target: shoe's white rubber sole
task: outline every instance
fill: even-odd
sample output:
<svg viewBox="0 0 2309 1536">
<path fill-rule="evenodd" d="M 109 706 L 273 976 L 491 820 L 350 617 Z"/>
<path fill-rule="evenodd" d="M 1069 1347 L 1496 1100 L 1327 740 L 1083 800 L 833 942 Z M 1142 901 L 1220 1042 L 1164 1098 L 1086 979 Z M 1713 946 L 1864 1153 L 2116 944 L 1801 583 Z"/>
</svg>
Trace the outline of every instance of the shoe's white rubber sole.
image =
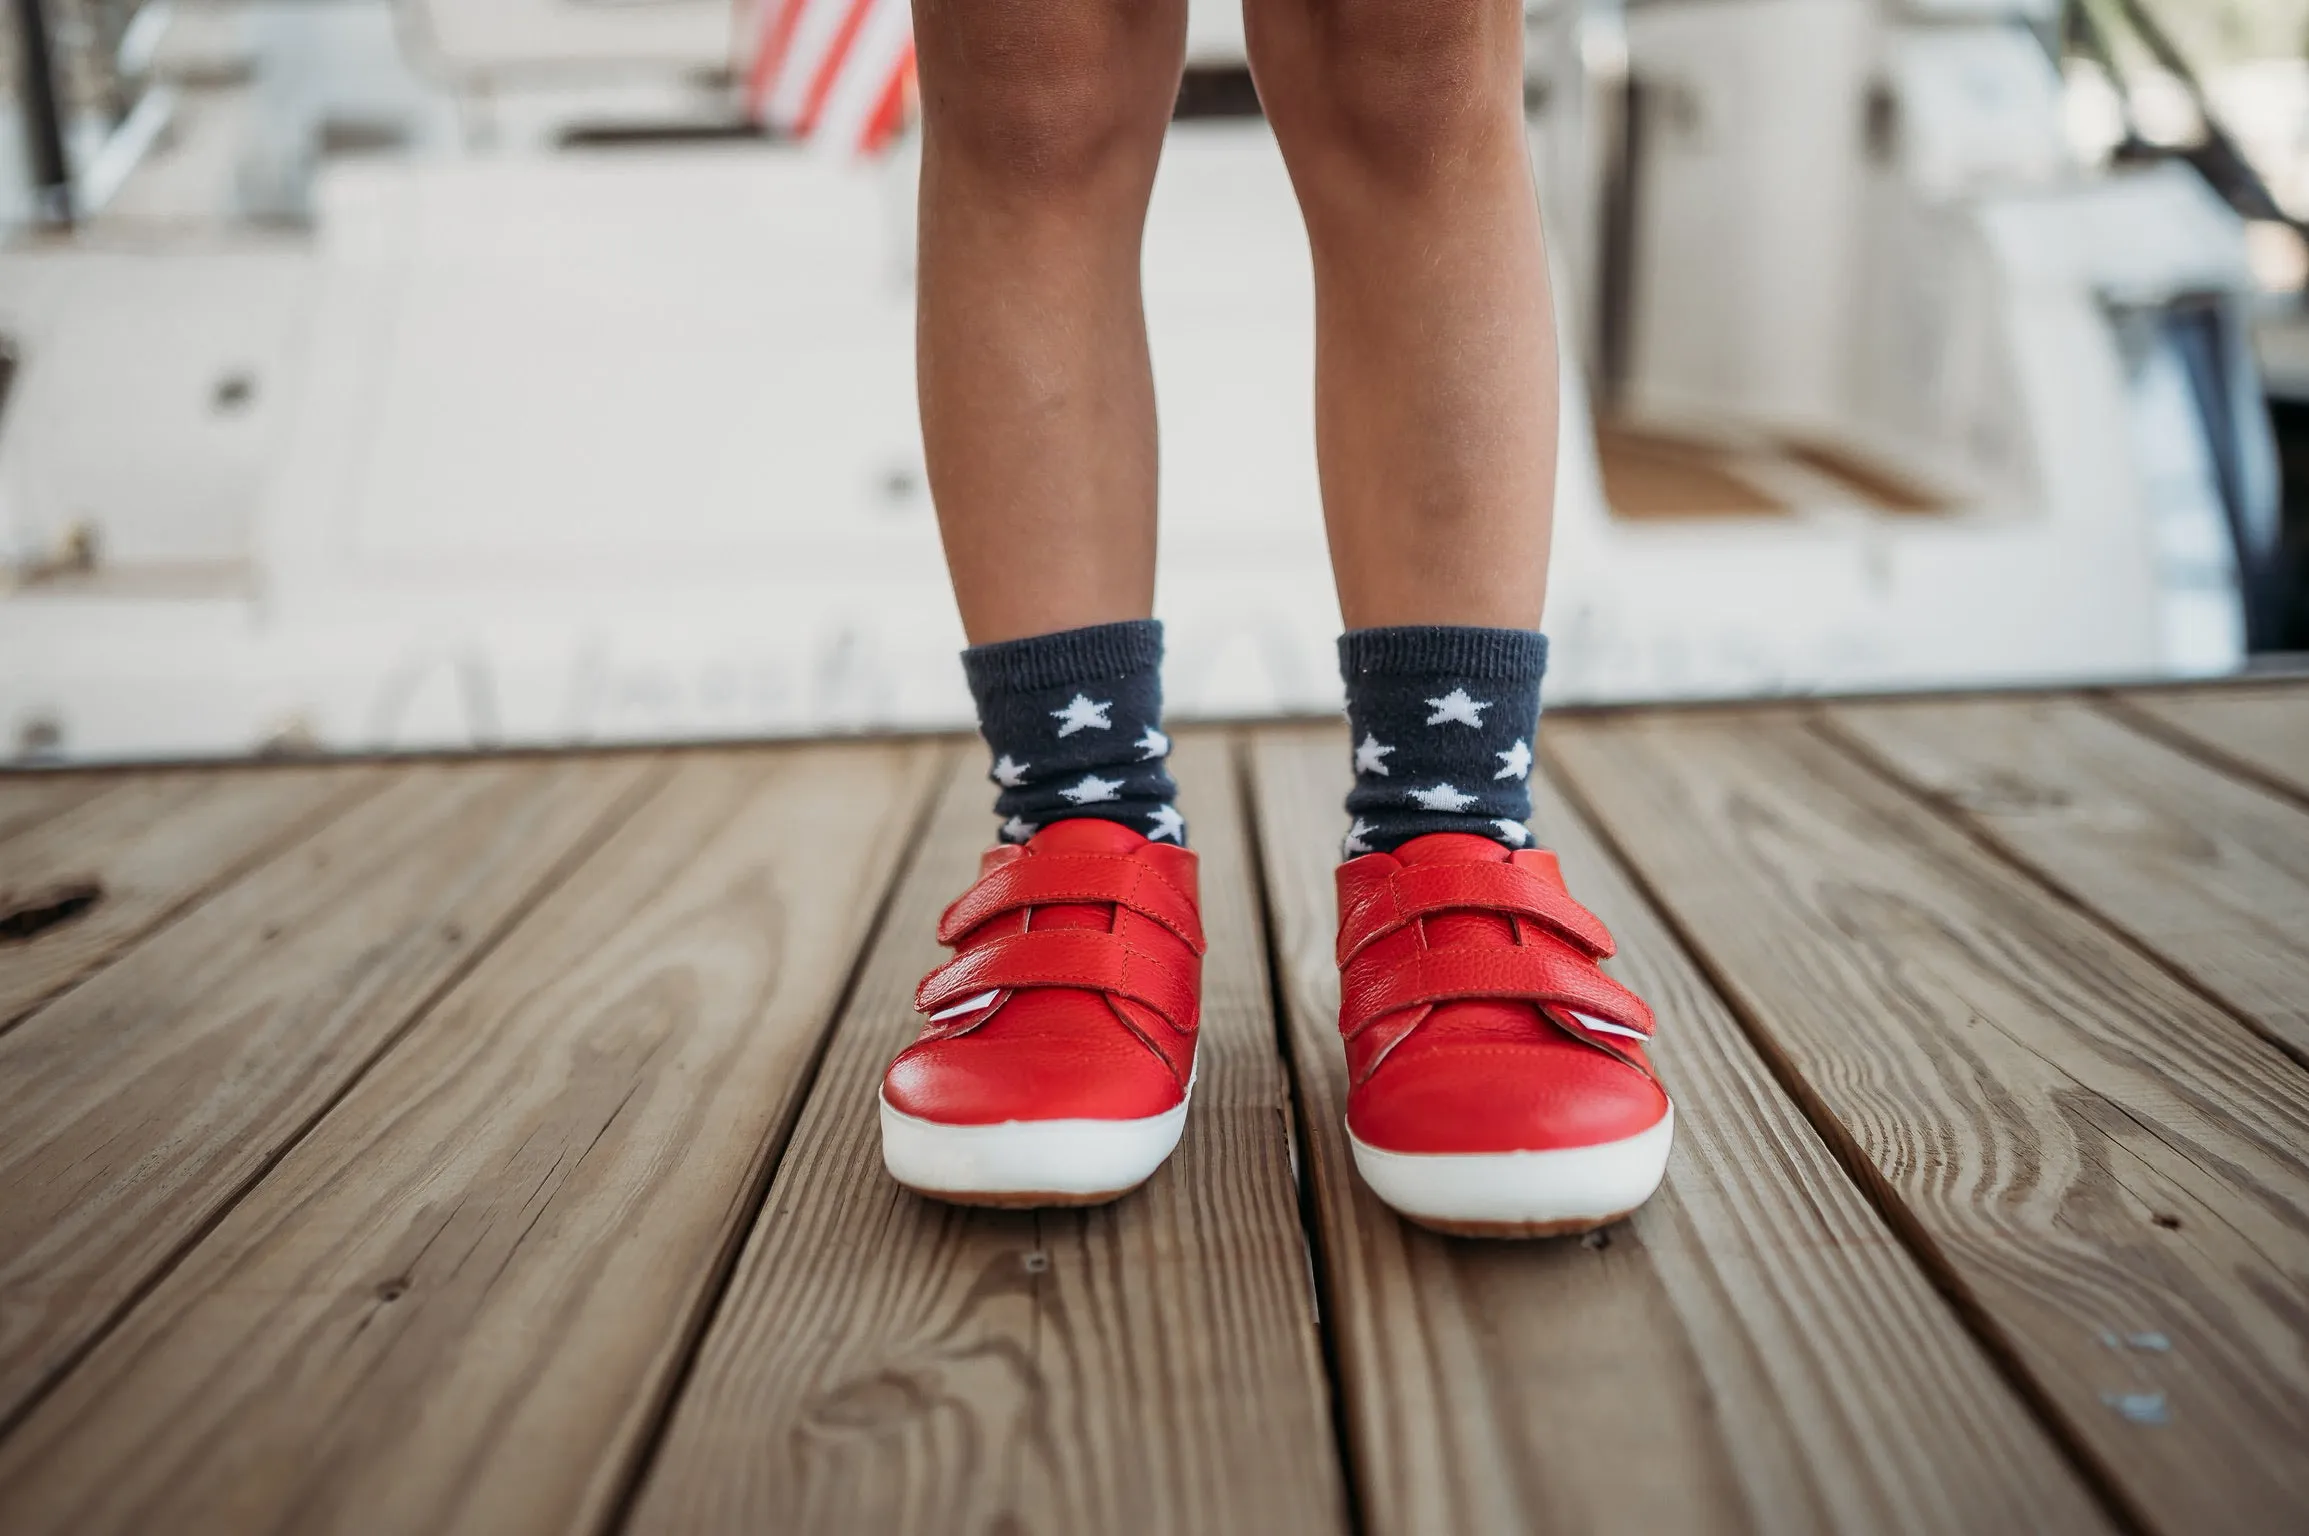
<svg viewBox="0 0 2309 1536">
<path fill-rule="evenodd" d="M 1192 1082 L 1179 1105 L 1161 1114 L 1136 1120 L 1065 1119 L 954 1126 L 910 1116 L 879 1100 L 883 1158 L 891 1177 L 924 1196 L 958 1204 L 1028 1207 L 1101 1204 L 1127 1193 L 1149 1178 L 1175 1149 L 1184 1131 Z"/>
<path fill-rule="evenodd" d="M 1673 1105 L 1654 1126 L 1629 1138 L 1588 1147 L 1481 1154 L 1404 1154 L 1373 1148 L 1348 1133 L 1357 1169 L 1376 1195 L 1408 1220 L 1451 1234 L 1481 1236 L 1537 1236 L 1588 1231 L 1624 1217 L 1650 1197 L 1662 1180 L 1673 1139 Z"/>
</svg>

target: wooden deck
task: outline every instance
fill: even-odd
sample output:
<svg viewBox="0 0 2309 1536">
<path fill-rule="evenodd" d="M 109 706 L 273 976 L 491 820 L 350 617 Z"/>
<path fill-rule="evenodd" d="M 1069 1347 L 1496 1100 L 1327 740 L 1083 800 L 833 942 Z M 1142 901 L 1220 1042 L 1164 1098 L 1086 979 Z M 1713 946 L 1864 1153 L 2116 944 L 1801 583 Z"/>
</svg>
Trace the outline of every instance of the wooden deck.
<svg viewBox="0 0 2309 1536">
<path fill-rule="evenodd" d="M 2309 684 L 1551 716 L 1535 820 L 1624 945 L 1617 971 L 1655 1002 L 1682 1135 L 1665 1191 L 1630 1223 L 1580 1241 L 1450 1242 L 1404 1227 L 1356 1185 L 1342 1136 L 1329 880 L 1347 752 L 1336 724 L 1182 733 L 1178 753 L 1213 930 L 1201 1086 L 1182 1151 L 1144 1192 L 1092 1213 L 960 1213 L 899 1192 L 879 1172 L 872 1085 L 914 1026 L 907 997 L 991 826 L 982 754 L 950 740 L 0 777 L 0 1532 L 57 1532 L 1622 1532 L 2301 1532 L 2309 1515 Z"/>
</svg>

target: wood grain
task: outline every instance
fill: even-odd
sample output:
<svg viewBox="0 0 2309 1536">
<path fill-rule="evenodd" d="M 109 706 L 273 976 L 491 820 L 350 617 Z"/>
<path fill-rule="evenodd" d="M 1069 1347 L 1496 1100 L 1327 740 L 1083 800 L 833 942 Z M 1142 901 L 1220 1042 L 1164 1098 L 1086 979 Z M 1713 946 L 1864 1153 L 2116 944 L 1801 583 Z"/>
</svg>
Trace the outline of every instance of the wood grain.
<svg viewBox="0 0 2309 1536">
<path fill-rule="evenodd" d="M 2181 690 L 2136 690 L 2115 696 L 2113 702 L 2134 715 L 2156 723 L 2200 751 L 2257 776 L 2268 784 L 2309 798 L 2309 681 L 2265 685 L 2239 685 Z"/>
<path fill-rule="evenodd" d="M 1579 818 L 1542 777 L 1534 779 L 1535 823 L 1562 857 L 1568 881 L 1622 941 L 1613 972 L 1648 998 L 1662 1018 L 1660 1061 L 1679 1104 L 1678 1146 L 1664 1190 L 1630 1222 L 1584 1241 L 1453 1242 L 1400 1223 L 1356 1179 L 1343 1129 L 1346 1079 L 1336 1034 L 1332 869 L 1348 773 L 1344 739 L 1335 728 L 1261 732 L 1253 759 L 1265 854 L 1327 1261 L 1327 1313 L 1336 1336 L 1365 1522 L 1374 1533 L 1519 1529 L 1804 1532 L 2040 1532 L 2108 1529 L 2081 1482 L 1778 1085 L 1721 1003 Z M 1641 1471 L 1597 1446 L 1639 1447 Z"/>
<path fill-rule="evenodd" d="M 0 1039 L 0 1422 L 6 1422 L 281 1152 L 436 992 L 461 971 L 635 786 L 648 765 L 627 761 L 411 767 L 311 837 L 224 890 Z"/>
<path fill-rule="evenodd" d="M 1918 791 L 1940 801 L 1990 842 L 2111 922 L 2241 1014 L 2298 1060 L 2309 1061 L 2309 808 L 2217 770 L 2076 698 L 1841 706 L 1826 712 L 1832 727 Z"/>
<path fill-rule="evenodd" d="M 1285 1083 L 1276 1052 L 1246 846 L 1223 742 L 1182 734 L 1175 756 L 1201 861 L 1209 952 L 1199 1082 L 1184 1144 L 1145 1189 L 1101 1210 L 1004 1213 L 942 1207 L 899 1189 L 881 1169 L 875 1104 L 882 1067 L 918 1028 L 909 997 L 919 976 L 942 956 L 932 936 L 938 912 L 970 882 L 992 829 L 983 757 L 971 752 L 949 779 L 935 820 L 833 1042 L 822 1074 L 628 1526 L 634 1533 L 730 1531 L 1315 1532 L 1342 1528 L 1341 1492 L 1290 1171 Z"/>
<path fill-rule="evenodd" d="M 595 1528 L 608 1512 L 766 1167 L 904 839 L 935 748 L 869 745 L 692 756 L 343 1100 L 0 1451 L 0 1527 L 13 1531 L 557 1532 Z"/>
<path fill-rule="evenodd" d="M 1547 749 L 1609 826 L 1652 890 L 1828 1128 L 1987 1336 L 2022 1370 L 2102 1481 L 2142 1524 L 2172 1533 L 2259 1532 L 2294 1526 L 2309 1498 L 2309 1214 L 2309 1078 L 2251 1031 L 2075 909 L 2058 901 L 1795 717 L 1722 714 L 1557 721 Z"/>
<path fill-rule="evenodd" d="M 61 771 L 0 771 L 0 843 L 96 795 L 113 782 L 115 776 L 105 773 Z"/>
<path fill-rule="evenodd" d="M 0 847 L 0 912 L 78 888 L 96 896 L 83 913 L 25 938 L 0 942 L 0 1030 L 5 1028 L 163 922 L 205 891 L 228 880 L 314 824 L 382 784 L 376 769 L 352 766 L 158 772 L 116 776 L 93 794 L 57 805 Z"/>
</svg>

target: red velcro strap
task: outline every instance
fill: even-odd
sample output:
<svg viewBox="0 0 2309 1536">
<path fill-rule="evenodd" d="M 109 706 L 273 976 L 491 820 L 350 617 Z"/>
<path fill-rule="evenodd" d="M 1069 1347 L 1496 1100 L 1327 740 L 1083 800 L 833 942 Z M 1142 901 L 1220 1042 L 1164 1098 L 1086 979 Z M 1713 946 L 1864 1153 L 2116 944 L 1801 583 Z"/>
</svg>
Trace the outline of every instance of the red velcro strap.
<svg viewBox="0 0 2309 1536">
<path fill-rule="evenodd" d="M 1350 1040 L 1376 1018 L 1406 1007 L 1466 999 L 1490 999 L 1558 1005 L 1651 1036 L 1655 1027 L 1652 1012 L 1640 998 L 1605 975 L 1591 962 L 1546 946 L 1528 945 L 1511 948 L 1450 948 L 1426 951 L 1393 966 L 1365 968 L 1371 975 L 1343 977 L 1342 1029 Z"/>
<path fill-rule="evenodd" d="M 1336 959 L 1342 968 L 1367 945 L 1421 917 L 1459 909 L 1527 918 L 1539 923 L 1596 959 L 1614 954 L 1615 944 L 1602 922 L 1564 892 L 1531 871 L 1507 862 L 1418 865 L 1405 868 L 1366 889 L 1343 918 Z"/>
<path fill-rule="evenodd" d="M 1173 963 L 1134 948 L 1113 934 L 1083 929 L 1056 929 L 999 937 L 972 948 L 931 972 L 919 986 L 914 1000 L 917 1011 L 929 1014 L 966 997 L 998 989 L 1074 987 L 1111 993 L 1146 1005 L 1183 1032 L 1195 1028 L 1196 992 L 1193 978 L 1180 975 Z"/>
<path fill-rule="evenodd" d="M 1199 956 L 1206 949 L 1195 902 L 1152 865 L 1126 856 L 1090 854 L 1040 854 L 1011 861 L 988 873 L 945 910 L 938 927 L 939 942 L 950 945 L 991 918 L 1012 911 L 1049 904 L 1087 902 L 1116 904 L 1146 917 L 1172 931 Z"/>
</svg>

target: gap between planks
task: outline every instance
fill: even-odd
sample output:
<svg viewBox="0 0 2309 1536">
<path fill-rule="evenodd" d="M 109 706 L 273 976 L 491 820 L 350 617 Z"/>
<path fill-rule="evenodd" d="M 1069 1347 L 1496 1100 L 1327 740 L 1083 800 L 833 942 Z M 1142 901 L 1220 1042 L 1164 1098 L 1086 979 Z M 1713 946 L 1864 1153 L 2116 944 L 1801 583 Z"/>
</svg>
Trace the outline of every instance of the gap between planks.
<svg viewBox="0 0 2309 1536">
<path fill-rule="evenodd" d="M 643 771 L 633 764 L 512 768 L 498 763 L 413 769 L 34 1015 L 0 1044 L 0 1246 L 0 1435 L 11 1430 L 319 1120 L 447 986 L 453 985 L 614 820 Z"/>
<path fill-rule="evenodd" d="M 1654 714 L 1558 725 L 1548 744 L 1761 1041 L 1766 1040 L 1915 1244 L 1977 1324 L 2010 1358 L 2128 1521 L 2175 1532 L 2257 1529 L 2299 1503 L 2304 1467 L 2288 1452 L 2309 1412 L 2300 1339 L 2284 1323 L 2309 1267 L 2302 1144 L 2309 1139 L 2309 1091 L 2289 1060 L 2084 913 L 2074 910 L 1788 710 L 1698 718 Z"/>
<path fill-rule="evenodd" d="M 2139 728 L 2136 716 L 2056 695 L 2044 699 L 1828 707 L 1815 716 L 1827 737 L 1892 783 L 1932 806 L 1953 824 L 2301 1063 L 2309 1056 L 2309 808 Z"/>
<path fill-rule="evenodd" d="M 881 1169 L 875 1101 L 881 1068 L 919 1027 L 910 1002 L 916 979 L 942 956 L 933 933 L 939 911 L 972 880 L 993 828 L 981 758 L 958 764 L 853 998 L 633 1510 L 629 1531 L 1092 1529 L 1338 1531 L 1343 1513 L 1302 1236 L 1293 1214 L 1283 1074 L 1275 1055 L 1248 863 L 1220 738 L 1182 731 L 1173 752 L 1201 856 L 1205 923 L 1211 935 L 1196 1104 L 1181 1148 L 1145 1188 L 1105 1208 L 1031 1213 L 949 1208 L 897 1188 Z"/>
<path fill-rule="evenodd" d="M 224 1531 L 274 1523 L 414 1530 L 556 1531 L 599 1524 L 693 1323 L 709 1274 L 778 1127 L 905 832 L 886 810 L 920 792 L 930 753 L 894 748 L 806 748 L 688 757 L 304 1138 L 0 1449 L 0 1524 L 12 1529 Z"/>
<path fill-rule="evenodd" d="M 2309 805 L 2309 680 L 2284 684 L 2238 685 L 2211 689 L 2104 691 L 2095 695 L 2097 702 L 2141 728 L 2230 772 Z"/>
<path fill-rule="evenodd" d="M 1643 1235 L 1642 1240 L 1647 1249 L 1658 1249 L 1663 1252 L 1667 1251 L 1666 1245 L 1658 1241 L 1651 1235 L 1647 1233 Z M 1668 1047 L 1668 1054 L 1666 1058 L 1670 1064 L 1671 1071 L 1673 1071 L 1676 1060 L 1675 1051 L 1676 1048 L 1672 1038 Z M 1613 920 L 1616 926 L 1624 920 L 1607 910 L 1605 915 Z M 1285 985 L 1281 977 L 1276 978 L 1276 986 L 1280 988 Z M 1327 935 L 1325 935 L 1325 943 L 1327 948 Z M 1336 1047 L 1334 1043 L 1331 1048 L 1335 1051 Z M 1689 1130 L 1689 1126 L 1687 1121 L 1687 1134 Z M 1726 1303 L 1719 1302 L 1718 1305 L 1723 1305 Z M 1596 903 L 1601 907 L 1603 903 Z M 681 1352 L 677 1349 L 677 1355 Z M 1623 934 L 1628 930 L 1623 930 Z M 1873 1167 L 1875 1165 L 1871 1164 L 1869 1166 Z M 1312 1161 L 1312 1155 L 1309 1160 Z M 1827 1113 L 1823 1110 L 1823 1114 Z M 733 1242 L 735 1241 L 733 1234 Z"/>
<path fill-rule="evenodd" d="M 0 769 L 0 853 L 4 853 L 7 841 L 26 828 L 36 826 L 93 797 L 113 782 L 112 776 L 104 773 L 42 770 L 22 771 Z"/>
<path fill-rule="evenodd" d="M 686 1393 L 714 1320 L 723 1312 L 745 1243 L 761 1222 L 776 1172 L 785 1160 L 800 1109 L 780 1124 L 718 1257 L 671 1368 L 614 1492 L 609 1496 L 601 1530 L 621 1534 L 630 1528 L 641 1493 L 660 1454 L 677 1405 Z M 935 764 L 919 792 L 905 846 L 893 866 L 814 1049 L 796 1077 L 795 1103 L 804 1106 L 816 1095 L 840 1020 L 850 1011 L 873 956 L 882 944 L 898 898 L 915 866 L 937 810 L 946 773 L 943 764 Z"/>
<path fill-rule="evenodd" d="M 1283 918 L 1269 861 L 1269 845 L 1260 799 L 1257 759 L 1258 727 L 1238 731 L 1230 740 L 1234 793 L 1252 850 L 1251 864 L 1260 926 L 1274 1048 L 1285 1074 L 1293 1187 L 1307 1263 L 1309 1289 L 1315 1303 L 1328 1408 L 1338 1464 L 1347 1471 L 1342 1493 L 1346 1529 L 1363 1536 L 1375 1529 L 1364 1502 L 1364 1475 L 1356 1460 L 1354 1417 L 1345 1386 L 1338 1329 L 1325 1250 L 1326 1235 L 1312 1171 L 1317 1153 L 1308 1117 L 1321 1111 L 1312 1106 L 1294 1045 L 1292 1006 L 1288 991 L 1289 961 L 1281 940 Z"/>
<path fill-rule="evenodd" d="M 1337 1035 L 1331 880 L 1347 757 L 1336 727 L 1261 731 L 1251 753 L 1278 976 L 1284 994 L 1324 1290 L 1365 1529 L 1378 1533 L 1527 1528 L 1723 1531 L 2094 1531 L 2108 1528 L 2083 1484 L 1763 1065 L 1736 1024 L 1577 815 L 1541 776 L 1532 781 L 1540 835 L 1560 851 L 1570 882 L 1623 940 L 1615 971 L 1649 997 L 1662 1016 L 1661 1058 L 1680 1103 L 1679 1145 L 1664 1191 L 1632 1221 L 1582 1241 L 1491 1242 L 1444 1239 L 1402 1223 L 1359 1184 L 1340 1121 L 1346 1083 Z M 1640 1447 L 1642 1476 L 1597 1446 Z"/>
<path fill-rule="evenodd" d="M 265 766 L 198 772 L 175 770 L 98 778 L 93 786 L 40 785 L 51 793 L 15 807 L 18 817 L 0 850 L 0 903 L 11 907 L 74 889 L 94 898 L 84 912 L 21 939 L 0 943 L 0 1034 L 249 869 L 259 866 L 383 785 L 382 773 L 362 766 Z"/>
</svg>

